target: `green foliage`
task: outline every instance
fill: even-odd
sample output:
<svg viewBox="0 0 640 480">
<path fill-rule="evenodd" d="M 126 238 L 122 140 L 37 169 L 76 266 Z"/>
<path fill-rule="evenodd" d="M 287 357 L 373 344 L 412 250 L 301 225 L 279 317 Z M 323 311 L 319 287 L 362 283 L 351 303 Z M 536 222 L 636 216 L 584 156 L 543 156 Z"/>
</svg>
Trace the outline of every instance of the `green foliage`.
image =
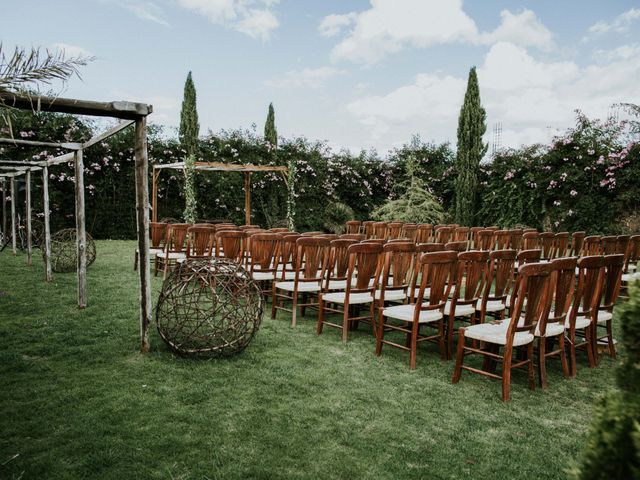
<svg viewBox="0 0 640 480">
<path fill-rule="evenodd" d="M 290 158 L 287 165 L 288 167 L 287 194 L 287 207 L 286 211 L 287 227 L 291 231 L 295 231 L 295 213 L 296 205 L 295 190 L 296 168 L 296 163 L 294 159 Z"/>
<path fill-rule="evenodd" d="M 343 234 L 346 228 L 345 222 L 354 219 L 354 211 L 346 204 L 337 201 L 335 202 L 330 202 L 326 207 L 324 211 L 324 228 L 332 233 L 339 234 Z"/>
<path fill-rule="evenodd" d="M 183 214 L 184 221 L 188 223 L 195 223 L 197 220 L 197 200 L 194 182 L 195 174 L 195 155 L 189 155 L 185 158 L 184 179 L 184 185 L 185 207 Z"/>
<path fill-rule="evenodd" d="M 185 222 L 190 223 L 196 222 L 197 216 L 197 197 L 195 187 L 195 157 L 198 147 L 199 124 L 196 103 L 196 92 L 191 72 L 189 71 L 185 84 L 180 120 L 179 136 L 182 148 L 186 152 L 184 174 L 184 189 L 185 205 L 183 216 Z"/>
<path fill-rule="evenodd" d="M 582 480 L 608 479 L 615 478 L 625 479 L 640 478 L 640 445 L 639 441 L 640 403 L 640 285 L 636 282 L 630 289 L 630 301 L 621 307 L 622 312 L 620 316 L 623 360 L 617 369 L 617 378 L 618 390 L 607 395 L 598 407 L 589 435 L 581 466 L 577 476 Z"/>
<path fill-rule="evenodd" d="M 278 144 L 277 135 L 277 130 L 275 124 L 275 115 L 274 108 L 272 103 L 269 103 L 268 113 L 264 128 L 264 137 L 265 141 L 269 143 L 274 150 L 277 149 L 277 142 Z"/>
<path fill-rule="evenodd" d="M 481 103 L 477 76 L 475 66 L 469 72 L 467 88 L 463 104 L 460 111 L 457 134 L 457 146 L 456 169 L 457 176 L 455 186 L 455 206 L 454 217 L 456 222 L 462 225 L 472 226 L 474 222 L 477 205 L 478 183 L 479 165 L 487 150 L 487 146 L 483 143 L 482 138 L 486 130 L 486 113 Z"/>
</svg>

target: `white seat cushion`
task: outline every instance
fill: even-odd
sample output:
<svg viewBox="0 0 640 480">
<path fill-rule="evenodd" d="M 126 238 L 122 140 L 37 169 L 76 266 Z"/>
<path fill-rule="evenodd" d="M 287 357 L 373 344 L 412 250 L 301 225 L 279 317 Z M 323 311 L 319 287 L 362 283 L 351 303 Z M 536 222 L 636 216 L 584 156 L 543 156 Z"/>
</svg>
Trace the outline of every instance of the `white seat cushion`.
<svg viewBox="0 0 640 480">
<path fill-rule="evenodd" d="M 384 316 L 409 322 L 413 322 L 415 310 L 415 304 L 411 304 L 407 305 L 400 305 L 388 307 L 382 310 Z M 419 317 L 419 323 L 428 323 L 437 321 L 443 318 L 443 314 L 438 310 L 429 310 L 427 311 L 421 311 Z"/>
<path fill-rule="evenodd" d="M 622 274 L 621 279 L 622 282 L 627 282 L 627 283 L 635 280 L 640 279 L 640 273 L 625 273 L 627 274 Z"/>
<path fill-rule="evenodd" d="M 557 322 L 547 323 L 546 328 L 545 337 L 551 337 L 563 334 L 565 329 L 564 325 Z M 535 336 L 540 336 L 540 324 L 537 324 L 535 332 Z"/>
<path fill-rule="evenodd" d="M 328 290 L 344 290 L 346 289 L 347 281 L 345 280 L 330 280 L 328 284 Z"/>
<path fill-rule="evenodd" d="M 164 259 L 182 259 L 186 258 L 186 254 L 183 252 L 164 252 L 158 255 L 158 256 Z"/>
<path fill-rule="evenodd" d="M 576 319 L 575 324 L 575 328 L 578 329 L 583 329 L 587 327 L 591 324 L 591 320 L 589 318 L 582 316 L 577 316 Z M 565 326 L 568 331 L 569 327 L 568 321 L 565 325 Z"/>
<path fill-rule="evenodd" d="M 406 297 L 404 289 L 400 289 L 396 290 L 385 290 L 385 298 L 384 296 L 385 301 L 403 301 Z M 375 298 L 379 300 L 381 297 L 382 292 L 378 289 L 375 293 Z"/>
<path fill-rule="evenodd" d="M 257 281 L 273 280 L 274 278 L 274 272 L 266 272 L 254 271 L 252 274 L 252 278 Z"/>
<path fill-rule="evenodd" d="M 454 316 L 469 316 L 475 313 L 475 309 L 473 305 L 467 305 L 456 305 Z M 451 303 L 452 302 L 448 301 L 445 306 L 444 311 L 445 315 L 449 315 L 451 311 Z"/>
<path fill-rule="evenodd" d="M 502 301 L 498 300 L 493 300 L 495 301 L 487 301 L 486 307 L 485 310 L 487 312 L 498 312 L 503 310 L 506 308 Z M 481 311 L 480 304 L 481 303 L 478 303 L 478 307 L 476 309 L 477 311 Z"/>
<path fill-rule="evenodd" d="M 351 293 L 349 297 L 349 304 L 361 304 L 370 303 L 374 301 L 373 296 L 369 293 L 365 292 L 363 293 Z M 340 303 L 344 304 L 346 299 L 346 292 L 334 292 L 323 295 L 323 299 L 325 302 Z"/>
<path fill-rule="evenodd" d="M 607 311 L 599 311 L 598 314 L 597 318 L 598 324 L 603 324 L 612 319 L 613 317 L 612 313 Z"/>
<path fill-rule="evenodd" d="M 499 324 L 489 323 L 478 324 L 465 328 L 465 337 L 477 340 L 500 345 L 506 345 L 507 340 L 508 322 L 503 322 Z M 514 339 L 513 346 L 519 346 L 529 344 L 534 340 L 534 335 L 527 332 L 516 332 Z"/>
<path fill-rule="evenodd" d="M 317 292 L 321 290 L 321 287 L 319 283 L 309 282 L 298 282 L 298 292 Z M 287 282 L 277 282 L 275 286 L 279 289 L 289 291 L 294 291 L 295 287 L 295 281 L 289 281 Z"/>
<path fill-rule="evenodd" d="M 160 254 L 165 250 L 162 248 L 150 248 L 149 251 L 151 255 L 156 255 Z"/>
</svg>

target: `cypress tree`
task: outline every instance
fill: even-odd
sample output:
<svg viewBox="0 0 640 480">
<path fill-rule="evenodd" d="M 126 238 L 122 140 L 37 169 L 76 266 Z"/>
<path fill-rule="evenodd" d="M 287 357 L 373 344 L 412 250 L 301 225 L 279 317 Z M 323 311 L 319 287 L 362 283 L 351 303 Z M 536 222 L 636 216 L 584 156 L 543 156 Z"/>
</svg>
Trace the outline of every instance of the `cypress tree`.
<svg viewBox="0 0 640 480">
<path fill-rule="evenodd" d="M 189 71 L 184 88 L 184 93 L 180 118 L 179 137 L 182 148 L 186 153 L 185 158 L 185 168 L 184 172 L 185 178 L 184 189 L 185 203 L 184 218 L 187 223 L 195 223 L 197 215 L 197 201 L 195 189 L 195 164 L 199 131 L 198 115 L 196 105 L 196 92 L 191 71 Z"/>
<path fill-rule="evenodd" d="M 277 148 L 277 130 L 275 124 L 275 113 L 274 108 L 272 103 L 270 103 L 268 109 L 268 113 L 264 129 L 264 138 L 273 148 Z"/>
<path fill-rule="evenodd" d="M 482 138 L 486 130 L 486 113 L 481 103 L 477 76 L 475 66 L 469 72 L 467 88 L 459 117 L 457 136 L 457 150 L 456 165 L 457 177 L 455 183 L 455 204 L 454 217 L 456 222 L 462 225 L 471 226 L 474 221 L 478 188 L 478 174 L 480 162 L 487 150 L 488 145 L 483 144 Z"/>
</svg>

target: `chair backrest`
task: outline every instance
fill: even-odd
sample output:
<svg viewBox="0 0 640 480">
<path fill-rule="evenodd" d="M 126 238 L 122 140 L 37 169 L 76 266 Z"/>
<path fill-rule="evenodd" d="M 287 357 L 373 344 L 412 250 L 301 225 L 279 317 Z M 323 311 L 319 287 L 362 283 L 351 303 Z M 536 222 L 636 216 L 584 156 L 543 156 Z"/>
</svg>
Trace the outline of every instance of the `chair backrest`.
<svg viewBox="0 0 640 480">
<path fill-rule="evenodd" d="M 432 242 L 433 238 L 433 224 L 419 224 L 417 228 L 416 242 L 417 244 L 428 243 Z"/>
<path fill-rule="evenodd" d="M 533 334 L 538 324 L 549 316 L 551 305 L 551 277 L 552 267 L 551 262 L 545 263 L 533 263 L 519 266 L 510 315 L 511 319 L 508 327 L 506 349 L 512 348 L 515 334 L 519 332 L 526 332 Z"/>
<path fill-rule="evenodd" d="M 236 230 L 240 228 L 236 226 L 236 225 L 228 223 L 223 223 L 219 224 L 213 224 L 213 226 L 216 232 L 224 230 Z"/>
<path fill-rule="evenodd" d="M 577 317 L 582 316 L 590 319 L 594 318 L 594 309 L 598 307 L 601 301 L 601 294 L 605 271 L 604 264 L 604 257 L 600 255 L 580 257 L 577 262 L 578 274 L 574 300 L 569 319 L 570 325 L 574 326 Z"/>
<path fill-rule="evenodd" d="M 155 222 L 149 222 L 150 230 L 151 248 L 162 248 L 166 242 L 168 225 L 167 223 Z"/>
<path fill-rule="evenodd" d="M 453 234 L 453 241 L 465 241 L 465 242 L 469 240 L 470 231 L 470 227 L 456 227 Z"/>
<path fill-rule="evenodd" d="M 580 256 L 582 252 L 583 243 L 586 236 L 586 232 L 582 231 L 578 231 L 571 234 L 571 244 L 569 256 Z"/>
<path fill-rule="evenodd" d="M 385 244 L 383 248 L 382 270 L 380 282 L 378 282 L 380 290 L 380 301 L 384 302 L 386 292 L 392 290 L 402 290 L 406 293 L 407 289 L 411 283 L 413 271 L 415 267 L 416 253 L 416 247 L 413 242 L 407 241 L 405 242 L 397 242 Z"/>
<path fill-rule="evenodd" d="M 237 230 L 222 230 L 216 232 L 215 252 L 215 256 L 239 262 L 242 262 L 244 257 L 244 243 L 248 233 Z"/>
<path fill-rule="evenodd" d="M 346 292 L 347 297 L 351 293 L 373 292 L 376 288 L 376 280 L 378 279 L 381 265 L 381 254 L 383 250 L 383 246 L 378 243 L 358 243 L 348 247 L 348 266 Z"/>
<path fill-rule="evenodd" d="M 422 253 L 427 253 L 444 251 L 445 249 L 445 244 L 441 243 L 424 243 L 420 244 L 416 244 L 416 251 Z"/>
<path fill-rule="evenodd" d="M 413 242 L 414 243 L 416 243 L 417 231 L 418 228 L 417 224 L 409 223 L 405 223 L 403 226 L 402 233 L 402 237 L 407 238 Z"/>
<path fill-rule="evenodd" d="M 454 227 L 444 226 L 440 226 L 435 229 L 435 243 L 447 243 L 452 241 L 453 237 Z"/>
<path fill-rule="evenodd" d="M 601 240 L 601 236 L 586 236 L 583 241 L 582 251 L 581 255 L 586 256 L 601 255 L 602 253 Z"/>
<path fill-rule="evenodd" d="M 510 249 L 511 237 L 511 232 L 508 230 L 498 230 L 494 232 L 495 237 L 495 241 L 494 248 L 498 250 Z"/>
<path fill-rule="evenodd" d="M 238 229 L 243 231 L 245 230 L 260 229 L 262 228 L 258 225 L 242 225 L 237 227 L 239 228 Z"/>
<path fill-rule="evenodd" d="M 207 226 L 194 226 L 187 229 L 187 247 L 186 251 L 187 257 L 194 258 L 208 258 L 212 256 L 212 252 L 214 245 L 215 230 Z"/>
<path fill-rule="evenodd" d="M 552 308 L 548 317 L 543 320 L 540 326 L 540 331 L 543 336 L 546 332 L 546 327 L 547 323 L 559 323 L 564 325 L 574 296 L 575 282 L 576 275 L 575 273 L 578 257 L 565 257 L 555 259 L 551 261 L 552 271 L 552 284 L 550 294 L 552 298 Z"/>
<path fill-rule="evenodd" d="M 310 232 L 305 232 L 301 233 L 301 235 L 306 237 L 309 236 L 313 236 L 322 235 L 326 232 L 318 231 L 308 231 Z"/>
<path fill-rule="evenodd" d="M 469 239 L 471 243 L 471 248 L 475 250 L 479 250 L 478 237 L 478 232 L 484 230 L 484 227 L 481 227 L 477 226 L 475 227 L 471 227 L 469 233 Z"/>
<path fill-rule="evenodd" d="M 560 232 L 555 234 L 555 236 L 552 254 L 552 258 L 559 258 L 567 256 L 567 251 L 569 247 L 569 232 Z"/>
<path fill-rule="evenodd" d="M 299 234 L 287 234 L 283 235 L 279 250 L 279 264 L 282 268 L 282 280 L 286 279 L 286 272 L 294 272 L 298 270 L 297 255 L 297 247 L 296 243 L 299 238 L 315 238 L 313 237 L 303 237 Z"/>
<path fill-rule="evenodd" d="M 290 233 L 290 231 L 288 228 L 282 227 L 274 227 L 276 228 L 272 228 L 268 229 L 269 232 L 276 233 Z"/>
<path fill-rule="evenodd" d="M 346 222 L 346 233 L 351 234 L 359 234 L 362 226 L 362 222 L 357 220 L 350 220 Z"/>
<path fill-rule="evenodd" d="M 445 244 L 444 249 L 445 250 L 450 250 L 458 252 L 464 252 L 467 250 L 468 246 L 468 242 L 466 241 L 453 241 Z"/>
<path fill-rule="evenodd" d="M 617 236 L 604 236 L 600 239 L 601 241 L 602 255 L 612 255 L 617 253 Z"/>
<path fill-rule="evenodd" d="M 330 234 L 323 233 L 323 234 L 313 236 L 323 238 L 330 240 L 334 240 L 340 238 L 340 235 L 338 234 Z"/>
<path fill-rule="evenodd" d="M 388 222 L 380 221 L 382 222 L 374 222 L 373 227 L 373 238 L 378 239 L 382 239 L 386 240 L 388 237 Z"/>
<path fill-rule="evenodd" d="M 165 248 L 169 252 L 184 252 L 186 244 L 187 230 L 191 225 L 187 223 L 177 223 L 175 224 L 170 224 L 168 228 L 167 242 Z"/>
<path fill-rule="evenodd" d="M 517 252 L 512 249 L 507 249 L 503 250 L 497 250 L 489 253 L 489 263 L 487 279 L 483 296 L 482 303 L 484 306 L 489 301 L 500 301 L 506 305 L 506 301 L 507 297 L 512 291 L 515 279 L 515 263 Z"/>
<path fill-rule="evenodd" d="M 630 238 L 628 250 L 624 267 L 624 271 L 627 272 L 629 265 L 633 265 L 637 264 L 640 260 L 640 235 L 632 235 Z"/>
<path fill-rule="evenodd" d="M 414 278 L 414 285 L 417 285 L 416 281 L 419 277 L 419 286 L 417 295 L 412 300 L 419 306 L 419 310 L 426 310 L 443 309 L 448 299 L 452 284 L 454 283 L 458 256 L 457 252 L 451 251 L 424 253 L 419 259 Z M 430 289 L 428 297 L 428 305 L 424 305 L 425 297 L 425 292 L 427 287 Z M 412 296 L 415 291 L 412 287 Z"/>
<path fill-rule="evenodd" d="M 521 247 L 523 242 L 523 230 L 521 229 L 511 229 L 510 232 L 510 249 L 517 250 L 515 251 L 520 250 Z"/>
<path fill-rule="evenodd" d="M 357 234 L 354 233 L 350 234 L 343 234 L 338 237 L 341 239 L 347 239 L 359 241 L 363 241 L 366 238 L 364 234 Z"/>
<path fill-rule="evenodd" d="M 401 235 L 404 224 L 403 222 L 390 222 L 387 226 L 387 239 L 396 239 L 401 237 Z"/>
<path fill-rule="evenodd" d="M 386 239 L 372 238 L 371 239 L 367 239 L 361 242 L 364 243 L 375 243 L 381 245 L 383 245 L 387 243 L 388 242 Z"/>
<path fill-rule="evenodd" d="M 344 280 L 347 278 L 349 263 L 348 248 L 352 245 L 358 244 L 358 240 L 346 239 L 339 239 L 330 241 L 330 245 L 328 269 L 326 288 L 328 289 L 329 280 Z"/>
<path fill-rule="evenodd" d="M 529 250 L 523 250 L 517 253 L 517 259 L 519 265 L 539 262 L 541 258 L 542 250 L 538 249 L 533 249 Z"/>
<path fill-rule="evenodd" d="M 276 271 L 278 260 L 277 256 L 282 242 L 282 236 L 277 233 L 259 233 L 251 236 L 250 249 L 251 256 L 250 261 L 250 266 L 251 272 L 258 271 L 265 272 Z"/>
<path fill-rule="evenodd" d="M 536 231 L 525 231 L 522 236 L 523 240 L 523 246 L 524 250 L 539 249 L 542 247 L 540 237 L 540 233 Z"/>
<path fill-rule="evenodd" d="M 620 254 L 604 255 L 604 262 L 605 272 L 602 295 L 602 304 L 600 305 L 600 309 L 612 310 L 618 298 L 620 288 L 622 272 L 624 267 L 624 255 Z"/>
<path fill-rule="evenodd" d="M 630 236 L 628 235 L 619 235 L 616 239 L 616 249 L 615 253 L 618 254 L 622 254 L 626 256 L 628 253 L 629 246 L 630 240 Z"/>
<path fill-rule="evenodd" d="M 539 234 L 540 245 L 542 250 L 542 259 L 548 260 L 552 258 L 554 247 L 555 234 L 552 232 L 543 232 Z"/>
<path fill-rule="evenodd" d="M 376 222 L 370 221 L 364 221 L 362 225 L 363 233 L 365 234 L 365 238 L 372 238 L 373 236 L 373 224 Z"/>
<path fill-rule="evenodd" d="M 476 236 L 477 240 L 477 246 L 473 247 L 477 250 L 493 250 L 495 241 L 495 230 L 485 229 L 479 231 Z"/>
<path fill-rule="evenodd" d="M 489 258 L 490 252 L 485 250 L 475 250 L 471 251 L 458 253 L 456 281 L 457 286 L 454 293 L 453 300 L 459 304 L 475 304 L 481 296 L 485 288 L 485 283 L 487 279 L 489 264 Z"/>
<path fill-rule="evenodd" d="M 316 237 L 299 237 L 296 242 L 297 257 L 296 264 L 301 267 L 296 272 L 295 281 L 308 281 L 321 282 L 325 277 L 329 261 L 329 254 L 330 240 L 326 238 Z"/>
</svg>

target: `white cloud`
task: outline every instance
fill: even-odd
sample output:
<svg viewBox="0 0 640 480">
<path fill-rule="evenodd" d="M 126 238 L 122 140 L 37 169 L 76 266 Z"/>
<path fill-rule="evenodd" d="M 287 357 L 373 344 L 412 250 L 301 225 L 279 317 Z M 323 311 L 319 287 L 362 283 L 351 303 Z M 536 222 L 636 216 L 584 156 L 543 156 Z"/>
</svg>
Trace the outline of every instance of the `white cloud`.
<svg viewBox="0 0 640 480">
<path fill-rule="evenodd" d="M 351 26 L 357 18 L 357 12 L 350 12 L 352 13 L 340 15 L 334 14 L 326 16 L 321 22 L 318 28 L 321 35 L 327 37 L 331 37 L 337 35 L 347 27 Z"/>
<path fill-rule="evenodd" d="M 169 24 L 162 9 L 155 3 L 146 1 L 148 2 L 139 2 L 125 3 L 124 6 L 141 19 L 153 22 L 165 26 L 169 26 Z"/>
<path fill-rule="evenodd" d="M 490 45 L 499 41 L 507 41 L 522 46 L 532 46 L 544 49 L 549 49 L 553 44 L 553 35 L 541 22 L 533 11 L 526 9 L 516 15 L 507 10 L 500 11 L 501 23 L 494 31 L 480 34 L 478 41 L 481 43 Z"/>
<path fill-rule="evenodd" d="M 266 81 L 265 85 L 270 87 L 281 88 L 287 88 L 308 87 L 317 88 L 321 86 L 328 80 L 336 76 L 344 74 L 346 71 L 330 67 L 321 67 L 313 69 L 309 68 L 299 70 L 291 70 L 278 77 Z"/>
<path fill-rule="evenodd" d="M 554 134 L 573 125 L 575 109 L 580 109 L 590 116 L 604 118 L 613 103 L 632 102 L 640 96 L 640 56 L 626 56 L 627 49 L 615 49 L 602 56 L 610 61 L 581 67 L 572 62 L 546 62 L 538 60 L 523 48 L 507 42 L 499 42 L 491 47 L 478 71 L 482 102 L 487 111 L 488 139 L 493 122 L 502 122 L 503 130 L 502 138 L 503 146 L 517 146 L 523 143 L 546 142 Z M 369 142 L 380 148 L 385 148 L 417 132 L 429 139 L 455 141 L 458 112 L 463 99 L 467 79 L 433 73 L 418 75 L 413 82 L 385 94 L 364 96 L 354 100 L 347 105 L 347 111 L 369 129 Z"/>
<path fill-rule="evenodd" d="M 640 9 L 632 8 L 631 9 L 619 15 L 611 22 L 600 21 L 596 23 L 589 28 L 589 32 L 596 35 L 611 32 L 623 33 L 629 30 L 631 24 L 636 20 L 640 19 Z"/>
<path fill-rule="evenodd" d="M 50 49 L 64 52 L 65 57 L 69 58 L 76 57 L 94 57 L 93 53 L 79 46 L 62 43 L 55 43 L 51 45 Z"/>
<path fill-rule="evenodd" d="M 273 5 L 278 4 L 278 0 L 177 0 L 178 4 L 183 7 L 207 18 L 211 23 L 224 25 L 255 38 L 265 41 L 269 40 L 272 31 L 279 26 L 279 22 L 272 10 Z"/>
</svg>

